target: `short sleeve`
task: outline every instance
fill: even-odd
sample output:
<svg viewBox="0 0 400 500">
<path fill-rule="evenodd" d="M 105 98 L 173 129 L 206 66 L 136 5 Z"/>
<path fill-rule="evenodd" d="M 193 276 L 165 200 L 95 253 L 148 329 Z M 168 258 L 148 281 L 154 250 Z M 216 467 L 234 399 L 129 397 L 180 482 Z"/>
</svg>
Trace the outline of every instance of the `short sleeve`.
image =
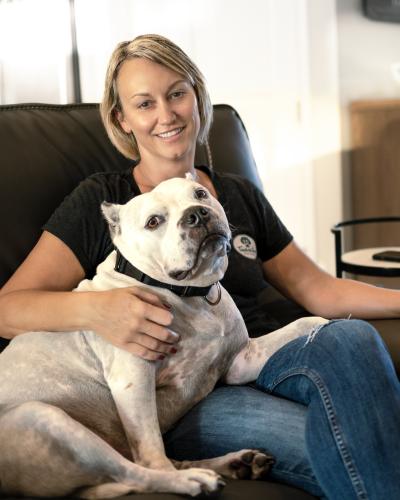
<svg viewBox="0 0 400 500">
<path fill-rule="evenodd" d="M 51 233 L 63 241 L 74 253 L 83 267 L 87 277 L 92 277 L 95 272 L 97 265 L 103 261 L 113 248 L 107 224 L 101 212 L 101 204 L 105 201 L 112 203 L 125 203 L 135 194 L 128 179 L 119 173 L 96 174 L 82 181 L 76 189 L 69 195 L 65 199 L 42 228 Z"/>
</svg>

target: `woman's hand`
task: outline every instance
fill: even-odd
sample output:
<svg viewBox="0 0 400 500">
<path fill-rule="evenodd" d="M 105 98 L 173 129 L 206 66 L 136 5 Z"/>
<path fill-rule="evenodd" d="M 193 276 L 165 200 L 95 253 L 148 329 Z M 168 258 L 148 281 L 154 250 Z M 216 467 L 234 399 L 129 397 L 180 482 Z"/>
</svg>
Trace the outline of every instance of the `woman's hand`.
<svg viewBox="0 0 400 500">
<path fill-rule="evenodd" d="M 167 354 L 172 354 L 176 352 L 175 344 L 179 339 L 179 335 L 167 328 L 172 322 L 173 316 L 168 305 L 163 303 L 157 296 L 138 287 L 130 287 L 97 292 L 87 292 L 89 309 L 88 313 L 90 329 L 100 335 L 106 340 L 115 345 L 147 360 L 163 359 Z"/>
</svg>

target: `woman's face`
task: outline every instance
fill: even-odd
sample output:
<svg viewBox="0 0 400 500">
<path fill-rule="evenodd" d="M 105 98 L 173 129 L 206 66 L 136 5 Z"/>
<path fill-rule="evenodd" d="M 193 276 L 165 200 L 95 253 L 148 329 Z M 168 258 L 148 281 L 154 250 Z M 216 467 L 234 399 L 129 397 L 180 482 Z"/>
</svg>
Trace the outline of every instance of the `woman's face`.
<svg viewBox="0 0 400 500">
<path fill-rule="evenodd" d="M 122 65 L 117 78 L 117 84 L 122 110 L 118 117 L 123 130 L 128 133 L 133 132 L 138 145 L 142 165 L 153 164 L 155 160 L 187 162 L 190 169 L 193 165 L 196 142 L 200 126 L 200 121 L 196 96 L 192 85 L 181 75 L 161 65 L 144 58 L 136 58 L 125 61 Z"/>
</svg>

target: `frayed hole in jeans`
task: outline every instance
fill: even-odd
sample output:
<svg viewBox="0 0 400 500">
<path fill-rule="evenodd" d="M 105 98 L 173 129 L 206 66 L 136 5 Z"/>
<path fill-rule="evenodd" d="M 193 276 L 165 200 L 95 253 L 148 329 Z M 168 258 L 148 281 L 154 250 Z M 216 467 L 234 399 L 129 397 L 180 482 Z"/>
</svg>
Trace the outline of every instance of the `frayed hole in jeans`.
<svg viewBox="0 0 400 500">
<path fill-rule="evenodd" d="M 322 328 L 328 325 L 337 321 L 342 321 L 339 319 L 335 319 L 325 323 L 313 327 L 311 331 L 307 337 L 307 339 L 303 347 L 307 346 L 309 343 L 313 342 L 316 336 L 320 331 Z M 345 319 L 350 320 L 352 315 L 351 312 L 348 317 Z"/>
<path fill-rule="evenodd" d="M 326 324 L 322 324 L 314 327 L 311 331 L 308 336 L 305 345 L 304 343 L 304 347 L 306 346 L 314 340 L 316 336 L 325 325 L 326 327 Z M 329 324 L 328 322 L 327 324 Z"/>
</svg>

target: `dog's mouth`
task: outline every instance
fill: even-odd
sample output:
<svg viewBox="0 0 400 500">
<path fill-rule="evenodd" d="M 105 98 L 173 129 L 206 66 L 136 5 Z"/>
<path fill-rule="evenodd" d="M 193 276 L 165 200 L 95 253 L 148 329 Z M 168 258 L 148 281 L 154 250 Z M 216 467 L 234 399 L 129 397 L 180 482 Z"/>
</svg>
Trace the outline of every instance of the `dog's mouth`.
<svg viewBox="0 0 400 500">
<path fill-rule="evenodd" d="M 208 234 L 201 242 L 198 248 L 194 263 L 190 269 L 171 271 L 169 274 L 170 277 L 178 281 L 182 281 L 195 274 L 198 270 L 204 257 L 205 258 L 210 255 L 214 255 L 216 259 L 222 257 L 230 252 L 231 248 L 230 240 L 227 234 L 221 232 Z"/>
</svg>

